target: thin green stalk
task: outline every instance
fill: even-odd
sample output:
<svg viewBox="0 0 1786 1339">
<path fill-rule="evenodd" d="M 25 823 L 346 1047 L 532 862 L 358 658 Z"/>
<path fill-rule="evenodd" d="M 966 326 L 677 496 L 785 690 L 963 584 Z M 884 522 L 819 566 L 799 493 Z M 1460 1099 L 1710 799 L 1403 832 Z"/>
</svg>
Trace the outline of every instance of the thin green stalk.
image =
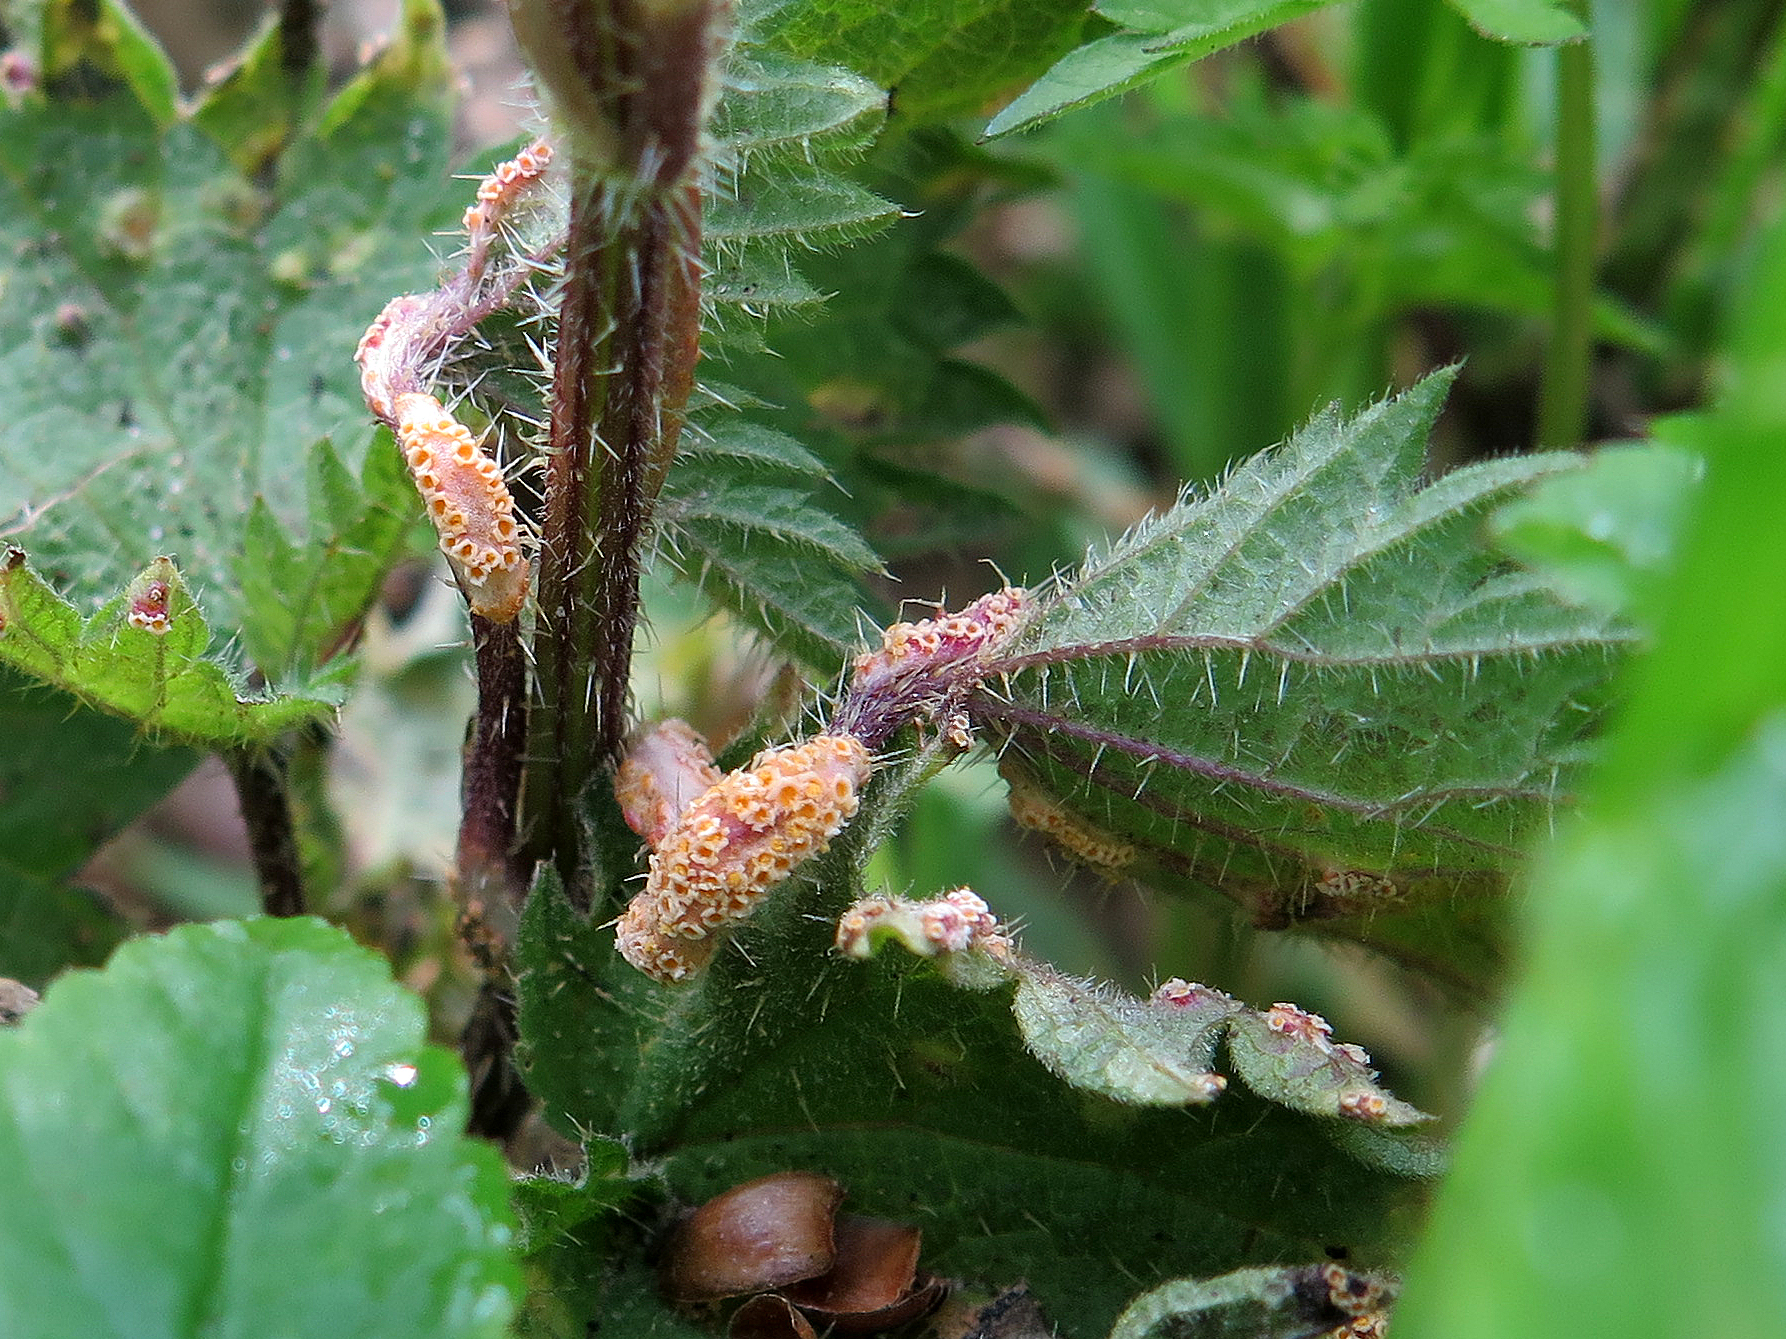
<svg viewBox="0 0 1786 1339">
<path fill-rule="evenodd" d="M 1555 160 L 1554 307 L 1539 409 L 1537 439 L 1541 446 L 1563 448 L 1579 445 L 1585 432 L 1592 345 L 1592 311 L 1598 256 L 1598 208 L 1595 160 L 1594 64 L 1591 37 L 1559 49 L 1557 61 L 1557 131 Z M 1586 0 L 1575 0 L 1573 7 L 1586 23 L 1588 16 Z"/>
</svg>

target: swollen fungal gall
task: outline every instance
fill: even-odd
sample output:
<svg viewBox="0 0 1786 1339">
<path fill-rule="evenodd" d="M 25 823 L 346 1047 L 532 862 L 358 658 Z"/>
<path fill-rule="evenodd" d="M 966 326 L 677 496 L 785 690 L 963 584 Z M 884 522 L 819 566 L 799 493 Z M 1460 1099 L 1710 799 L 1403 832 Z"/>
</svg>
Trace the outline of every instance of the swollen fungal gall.
<svg viewBox="0 0 1786 1339">
<path fill-rule="evenodd" d="M 800 744 L 762 752 L 749 767 L 728 774 L 690 803 L 664 835 L 652 857 L 646 885 L 619 920 L 619 946 L 623 956 L 637 968 L 665 983 L 687 979 L 711 954 L 712 946 L 698 942 L 747 916 L 763 896 L 809 858 L 823 852 L 857 810 L 860 790 L 870 776 L 870 757 L 861 742 L 850 736 L 820 735 Z"/>
<path fill-rule="evenodd" d="M 171 589 L 166 581 L 157 579 L 144 582 L 140 589 L 132 590 L 125 619 L 130 626 L 148 631 L 159 636 L 165 635 L 171 627 Z"/>
<path fill-rule="evenodd" d="M 475 240 L 483 233 L 493 229 L 523 190 L 544 173 L 552 158 L 552 149 L 547 143 L 540 141 L 521 151 L 515 159 L 504 161 L 479 183 L 474 204 L 468 208 L 463 218 L 463 225 Z"/>
<path fill-rule="evenodd" d="M 1266 1024 L 1271 1030 L 1331 1050 L 1330 1039 L 1333 1029 L 1326 1019 L 1319 1015 L 1304 1010 L 1292 1003 L 1278 1002 L 1263 1014 Z"/>
<path fill-rule="evenodd" d="M 399 389 L 414 389 L 415 377 L 408 365 L 412 361 L 415 324 L 420 320 L 427 306 L 427 298 L 407 293 L 391 299 L 363 334 L 356 348 L 355 360 L 361 369 L 361 388 L 367 406 L 381 420 L 394 424 L 396 420 L 395 398 Z"/>
<path fill-rule="evenodd" d="M 968 888 L 961 888 L 934 899 L 916 902 L 879 894 L 854 903 L 839 920 L 834 944 L 841 954 L 863 960 L 873 955 L 875 938 L 882 935 L 897 938 L 911 952 L 926 957 L 977 950 L 1002 963 L 1010 959 L 1013 943 L 984 900 Z"/>
<path fill-rule="evenodd" d="M 1016 629 L 1028 605 L 1023 590 L 1008 588 L 982 597 L 957 612 L 918 622 L 898 622 L 885 629 L 881 647 L 855 659 L 852 688 L 872 692 L 897 679 L 910 676 L 934 676 L 940 669 L 974 659 L 1003 644 Z"/>
<path fill-rule="evenodd" d="M 472 611 L 495 622 L 511 622 L 519 612 L 528 590 L 528 568 L 520 547 L 513 502 L 496 462 L 483 451 L 465 428 L 433 396 L 413 392 L 397 395 L 394 408 L 398 439 L 412 476 L 438 534 L 440 545 L 463 585 Z"/>
<path fill-rule="evenodd" d="M 672 718 L 662 722 L 636 740 L 617 771 L 615 794 L 627 824 L 655 850 L 688 805 L 723 779 L 705 740 L 684 721 Z"/>
<path fill-rule="evenodd" d="M 1026 785 L 1013 782 L 1009 795 L 1009 807 L 1014 821 L 1021 827 L 1043 834 L 1072 859 L 1112 878 L 1118 877 L 1136 858 L 1136 849 L 1133 845 L 1097 828 Z"/>
</svg>

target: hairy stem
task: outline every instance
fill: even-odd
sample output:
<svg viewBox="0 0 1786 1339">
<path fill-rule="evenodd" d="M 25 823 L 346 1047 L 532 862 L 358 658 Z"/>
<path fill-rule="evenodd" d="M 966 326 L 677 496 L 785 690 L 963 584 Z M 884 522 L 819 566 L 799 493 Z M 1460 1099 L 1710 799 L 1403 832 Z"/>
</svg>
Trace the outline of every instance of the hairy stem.
<svg viewBox="0 0 1786 1339">
<path fill-rule="evenodd" d="M 655 498 L 674 452 L 698 341 L 698 190 L 692 185 L 649 196 L 626 209 L 610 183 L 597 179 L 575 193 L 555 373 L 547 505 L 541 560 L 540 732 L 541 758 L 528 790 L 547 807 L 537 839 L 554 852 L 568 888 L 577 889 L 578 831 L 573 804 L 593 774 L 619 760 L 627 729 L 626 704 L 637 615 L 642 550 Z"/>
<path fill-rule="evenodd" d="M 524 650 L 516 622 L 496 623 L 474 615 L 472 625 L 478 684 L 478 705 L 466 751 L 462 775 L 462 820 L 458 838 L 457 865 L 462 900 L 488 908 L 500 902 L 518 906 L 527 887 L 527 864 L 517 842 L 517 802 L 525 755 L 527 716 L 527 680 Z"/>
<path fill-rule="evenodd" d="M 305 908 L 300 861 L 290 803 L 286 760 L 283 755 L 263 750 L 238 749 L 225 752 L 224 759 L 234 781 L 261 892 L 263 912 L 275 916 L 303 915 Z"/>
<path fill-rule="evenodd" d="M 1552 326 L 1539 409 L 1537 440 L 1542 447 L 1565 448 L 1579 444 L 1585 431 L 1592 344 L 1592 311 L 1598 252 L 1598 214 L 1595 164 L 1594 59 L 1592 37 L 1560 48 L 1557 59 L 1557 131 L 1555 165 L 1555 291 Z M 1575 0 L 1574 9 L 1587 22 L 1586 0 Z"/>
<path fill-rule="evenodd" d="M 730 16 L 726 0 L 509 0 L 516 34 L 563 121 L 571 162 L 571 209 L 556 345 L 546 503 L 540 563 L 536 715 L 530 743 L 536 759 L 526 780 L 530 852 L 554 859 L 573 902 L 588 903 L 578 805 L 591 778 L 618 761 L 627 731 L 626 710 L 643 548 L 655 499 L 675 450 L 698 347 L 701 140 Z"/>
</svg>

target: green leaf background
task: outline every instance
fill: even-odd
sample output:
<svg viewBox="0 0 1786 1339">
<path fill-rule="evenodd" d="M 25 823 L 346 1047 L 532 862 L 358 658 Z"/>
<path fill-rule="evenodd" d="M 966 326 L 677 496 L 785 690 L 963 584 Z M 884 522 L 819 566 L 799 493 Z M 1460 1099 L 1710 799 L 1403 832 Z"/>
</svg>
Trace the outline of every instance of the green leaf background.
<svg viewBox="0 0 1786 1339">
<path fill-rule="evenodd" d="M 391 984 L 387 963 L 318 921 L 256 921 L 194 926 L 123 946 L 103 972 L 64 976 L 23 1024 L 0 1034 L 0 1193 L 8 1207 L 8 1230 L 0 1234 L 0 1331 L 49 1339 L 110 1333 L 140 1336 L 489 1336 L 503 1335 L 519 1281 L 505 1251 L 511 1234 L 506 1177 L 495 1153 L 459 1135 L 466 1111 L 464 1075 L 453 1056 L 425 1045 L 421 1002 Z"/>
</svg>

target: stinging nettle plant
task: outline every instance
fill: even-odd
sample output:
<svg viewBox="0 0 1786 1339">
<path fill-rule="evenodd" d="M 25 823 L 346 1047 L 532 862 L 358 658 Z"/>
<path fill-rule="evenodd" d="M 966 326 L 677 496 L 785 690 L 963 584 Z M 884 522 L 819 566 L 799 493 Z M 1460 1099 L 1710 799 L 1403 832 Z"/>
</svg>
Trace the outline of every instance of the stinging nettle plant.
<svg viewBox="0 0 1786 1339">
<path fill-rule="evenodd" d="M 1506 455 L 1428 476 L 1427 448 L 1459 369 L 1450 364 L 1355 412 L 1322 408 L 1292 435 L 1049 574 L 903 621 L 877 614 L 873 498 L 931 486 L 869 448 L 956 437 L 1029 412 L 1022 395 L 956 353 L 1007 313 L 1006 299 L 944 243 L 1008 165 L 951 128 L 966 113 L 999 135 L 1103 98 L 1323 5 L 1139 6 L 838 6 L 794 0 L 508 0 L 538 98 L 539 133 L 453 177 L 442 15 L 432 0 L 404 0 L 397 33 L 343 88 L 326 86 L 306 5 L 285 5 L 228 72 L 185 99 L 165 55 L 117 0 L 9 5 L 0 155 L 0 538 L 0 710 L 24 750 L 71 757 L 68 830 L 23 809 L 0 968 L 33 984 L 104 956 L 116 936 L 64 882 L 97 846 L 213 752 L 228 764 L 246 819 L 265 916 L 192 924 L 120 945 L 102 972 L 68 972 L 0 1035 L 0 1196 L 33 1231 L 0 1230 L 0 1333 L 753 1334 L 1380 1335 L 1445 1150 L 1430 1122 L 1317 1012 L 1174 973 L 1140 994 L 1054 966 L 988 889 L 900 884 L 893 854 L 959 769 L 978 766 L 1067 870 L 1229 904 L 1239 924 L 1360 947 L 1468 1011 L 1496 1001 L 1512 957 L 1510 880 L 1579 788 L 1637 623 L 1631 601 L 1585 599 L 1567 572 L 1498 548 L 1510 514 L 1585 477 L 1575 454 Z M 461 1055 L 428 1044 L 427 1011 L 377 956 L 305 911 L 356 920 L 317 778 L 336 711 L 363 689 L 381 582 L 431 547 L 464 601 L 476 693 L 463 744 L 451 893 L 476 998 L 453 1018 Z M 721 612 L 789 671 L 723 739 L 642 712 L 645 602 L 665 589 Z M 1533 43 L 1580 36 L 1567 6 L 1457 4 L 1479 28 Z"/>
</svg>

